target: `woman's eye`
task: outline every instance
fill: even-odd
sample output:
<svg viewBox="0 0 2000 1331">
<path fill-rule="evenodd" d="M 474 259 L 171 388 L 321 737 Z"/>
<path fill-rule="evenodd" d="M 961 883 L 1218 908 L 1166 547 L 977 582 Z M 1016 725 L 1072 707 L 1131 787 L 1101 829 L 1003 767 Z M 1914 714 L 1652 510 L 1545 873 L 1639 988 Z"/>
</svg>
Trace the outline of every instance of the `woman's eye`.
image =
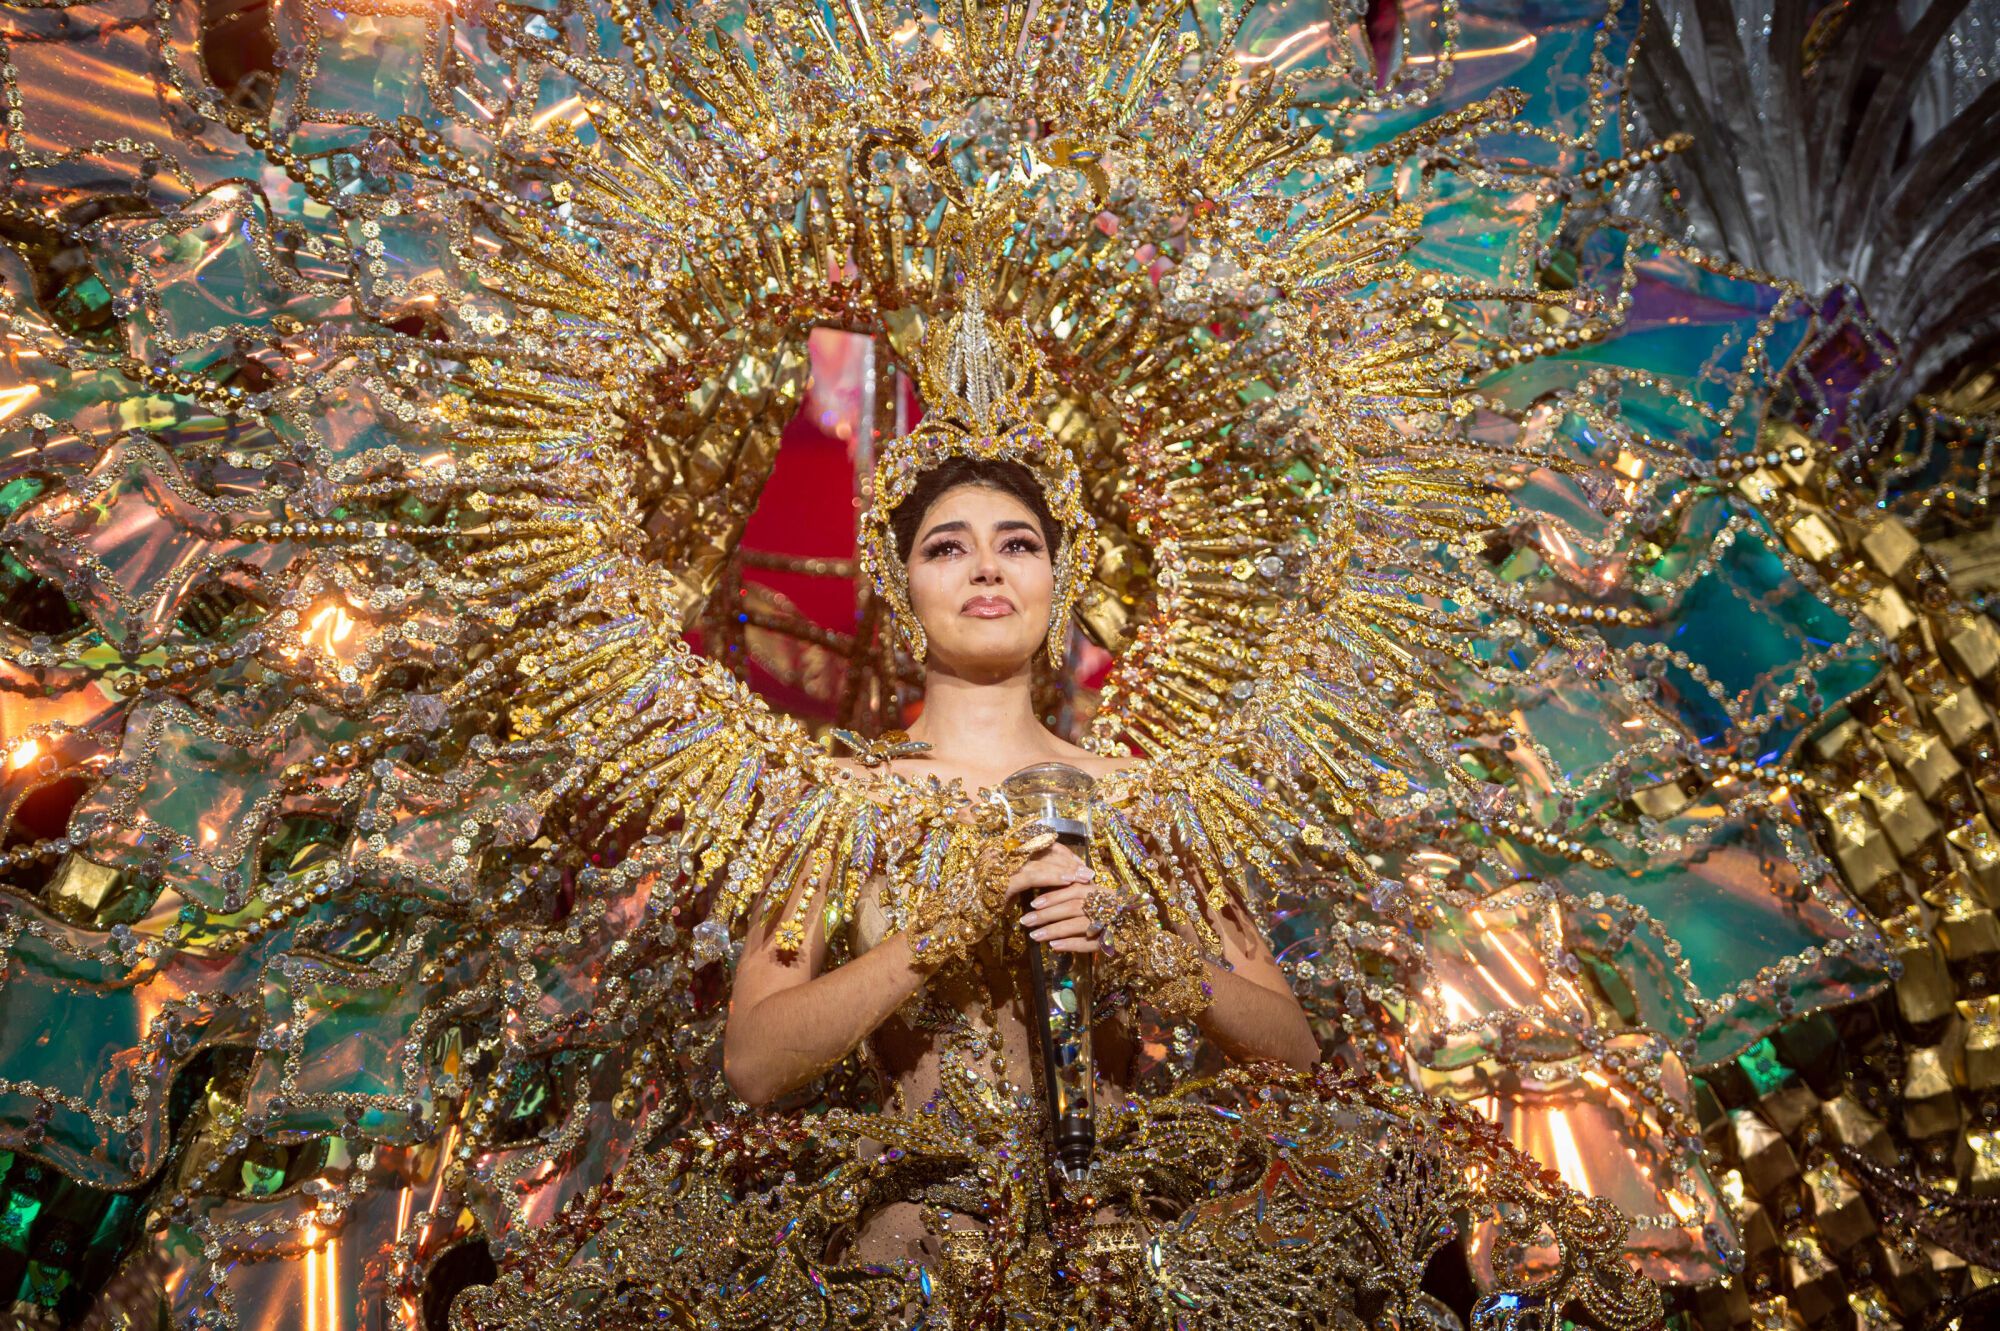
<svg viewBox="0 0 2000 1331">
<path fill-rule="evenodd" d="M 922 548 L 923 558 L 932 559 L 963 553 L 966 547 L 963 542 L 953 539 L 947 539 Z M 1015 537 L 1002 544 L 1002 551 L 1009 553 L 1039 553 L 1042 548 L 1041 543 L 1029 537 Z"/>
</svg>

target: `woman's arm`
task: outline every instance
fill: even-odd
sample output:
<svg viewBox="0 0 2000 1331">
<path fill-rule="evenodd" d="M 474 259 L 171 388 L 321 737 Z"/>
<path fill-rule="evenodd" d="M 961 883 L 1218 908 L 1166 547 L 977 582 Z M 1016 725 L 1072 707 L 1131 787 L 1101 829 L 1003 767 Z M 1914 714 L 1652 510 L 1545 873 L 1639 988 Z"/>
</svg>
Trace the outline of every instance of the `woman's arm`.
<svg viewBox="0 0 2000 1331">
<path fill-rule="evenodd" d="M 888 935 L 861 956 L 822 974 L 828 950 L 821 910 L 807 910 L 807 938 L 797 955 L 788 960 L 774 946 L 775 920 L 753 926 L 734 976 L 724 1036 L 723 1071 L 732 1091 L 749 1105 L 762 1106 L 804 1085 L 842 1060 L 922 986 L 926 974 L 915 967 L 908 939 L 900 932 Z M 1074 883 L 1083 865 L 1058 846 L 1029 859 L 1009 881 L 1007 895 Z M 790 904 L 778 918 L 790 918 Z"/>
<path fill-rule="evenodd" d="M 775 920 L 754 926 L 736 969 L 724 1034 L 723 1070 L 732 1091 L 750 1106 L 762 1106 L 798 1088 L 839 1063 L 922 985 L 924 975 L 914 968 L 904 935 L 892 934 L 859 957 L 822 975 L 827 948 L 820 910 L 810 910 L 806 945 L 789 961 L 774 947 Z"/>
<path fill-rule="evenodd" d="M 1215 920 L 1226 966 L 1207 961 L 1202 963 L 1213 1000 L 1195 1019 L 1203 1032 L 1233 1061 L 1279 1061 L 1306 1070 L 1317 1062 L 1321 1053 L 1308 1019 L 1260 935 L 1234 902 Z M 1020 920 L 1033 936 L 1059 950 L 1097 953 L 1101 946 L 1083 909 L 1091 889 L 1089 884 L 1042 894 Z"/>
<path fill-rule="evenodd" d="M 1228 969 L 1211 962 L 1204 962 L 1214 1001 L 1197 1018 L 1197 1025 L 1234 1061 L 1264 1060 L 1282 1062 L 1300 1069 L 1310 1069 L 1319 1059 L 1321 1051 L 1305 1013 L 1262 938 L 1233 902 L 1217 921 Z"/>
</svg>

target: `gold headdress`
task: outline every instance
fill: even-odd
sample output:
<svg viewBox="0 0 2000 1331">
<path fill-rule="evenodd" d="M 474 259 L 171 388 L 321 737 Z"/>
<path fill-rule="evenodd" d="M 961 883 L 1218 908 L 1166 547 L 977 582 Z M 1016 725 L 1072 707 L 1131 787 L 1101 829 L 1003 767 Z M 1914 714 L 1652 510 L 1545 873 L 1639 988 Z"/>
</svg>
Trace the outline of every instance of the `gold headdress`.
<svg viewBox="0 0 2000 1331">
<path fill-rule="evenodd" d="M 1073 454 L 1033 414 L 1041 393 L 1041 356 L 1020 325 L 997 326 L 987 313 L 985 279 L 969 263 L 962 309 L 927 334 L 916 372 L 926 412 L 919 426 L 885 445 L 875 467 L 871 503 L 861 522 L 861 559 L 917 661 L 924 660 L 928 640 L 909 603 L 907 573 L 890 524 L 895 511 L 913 492 L 921 476 L 951 457 L 1012 461 L 1027 467 L 1041 488 L 1050 514 L 1064 529 L 1054 556 L 1055 587 L 1046 642 L 1051 664 L 1062 664 L 1071 617 L 1090 572 L 1096 525 L 1083 501 L 1081 476 Z"/>
</svg>

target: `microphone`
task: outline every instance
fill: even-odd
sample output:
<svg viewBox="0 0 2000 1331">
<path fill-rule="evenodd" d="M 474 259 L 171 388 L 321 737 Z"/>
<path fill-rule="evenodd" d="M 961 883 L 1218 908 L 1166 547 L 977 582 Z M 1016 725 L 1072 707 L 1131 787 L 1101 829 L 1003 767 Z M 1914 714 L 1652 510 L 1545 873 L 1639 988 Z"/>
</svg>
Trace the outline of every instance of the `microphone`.
<svg viewBox="0 0 2000 1331">
<path fill-rule="evenodd" d="M 1038 1037 L 1045 1107 L 1050 1130 L 1052 1155 L 1064 1179 L 1074 1183 L 1087 1178 L 1095 1146 L 1092 1094 L 1091 1001 L 1088 954 L 1057 950 L 1030 939 L 1028 949 L 1031 1012 L 1028 1024 Z M 1079 769 L 1064 763 L 1042 763 L 1020 770 L 1000 784 L 1012 818 L 1044 825 L 1088 866 L 1091 861 L 1091 829 L 1087 798 L 1094 779 Z"/>
</svg>

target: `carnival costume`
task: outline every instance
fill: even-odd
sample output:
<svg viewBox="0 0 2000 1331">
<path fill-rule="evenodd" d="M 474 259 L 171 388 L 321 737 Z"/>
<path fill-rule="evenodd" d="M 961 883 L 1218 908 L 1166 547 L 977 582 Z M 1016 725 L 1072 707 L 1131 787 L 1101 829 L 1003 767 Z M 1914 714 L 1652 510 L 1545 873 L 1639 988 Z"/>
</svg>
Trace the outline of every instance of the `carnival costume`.
<svg viewBox="0 0 2000 1331">
<path fill-rule="evenodd" d="M 63 591 L 90 634 L 16 646 L 49 715 L 7 738 L 88 777 L 60 831 L 0 856 L 43 875 L 5 905 L 8 1146 L 100 1192 L 142 1188 L 145 1204 L 98 1212 L 117 1275 L 183 1324 L 220 1326 L 275 1305 L 352 1306 L 356 1281 L 401 1319 L 474 1328 L 638 1325 L 1235 1328 L 1452 1324 L 1426 1282 L 1446 1245 L 1470 1252 L 1477 1327 L 1642 1326 L 1661 1314 L 1652 1280 L 1711 1281 L 1742 1264 L 1740 1180 L 1714 1177 L 1685 1068 L 1734 1059 L 1784 1019 L 1881 988 L 1891 942 L 1844 890 L 1807 826 L 1824 784 L 1782 757 L 1879 667 L 1882 634 L 1810 564 L 1723 515 L 1617 596 L 1636 516 L 1809 458 L 1730 433 L 1783 321 L 1744 275 L 1695 270 L 1719 333 L 1676 372 L 1578 366 L 1634 329 L 1635 296 L 1678 251 L 1644 228 L 1591 230 L 1581 272 L 1544 262 L 1562 210 L 1644 174 L 1685 140 L 1624 141 L 1604 106 L 1617 24 L 1601 25 L 1584 96 L 1561 115 L 1511 87 L 1445 97 L 1457 20 L 1441 10 L 1433 55 L 1337 97 L 1240 49 L 1250 6 L 814 3 L 640 7 L 569 0 L 440 15 L 391 2 L 352 11 L 424 36 L 397 115 L 335 105 L 345 72 L 319 34 L 282 49 L 280 86 L 218 95 L 164 21 L 149 31 L 165 120 L 197 138 L 219 124 L 253 151 L 263 182 L 135 144 L 172 206 L 11 217 L 34 246 L 89 245 L 132 346 L 80 316 L 7 311 L 50 387 L 19 446 L 7 535 L 26 575 Z M 997 886 L 1034 844 L 972 792 L 906 776 L 907 735 L 839 728 L 855 769 L 745 684 L 738 610 L 715 602 L 805 383 L 814 328 L 864 332 L 915 386 L 923 420 L 879 443 L 855 564 L 870 577 L 844 715 L 890 720 L 925 651 L 888 521 L 925 471 L 947 457 L 1020 462 L 1062 526 L 1047 666 L 1072 688 L 1078 624 L 1116 663 L 1074 722 L 1087 748 L 1140 758 L 1089 796 L 1101 1002 L 1144 1033 L 1139 1077 L 1101 1108 L 1088 1180 L 1058 1183 L 1035 1106 L 1000 1092 L 976 996 L 1006 959 Z M 883 1105 L 864 1049 L 779 1113 L 736 1103 L 718 1065 L 732 963 L 756 928 L 793 956 L 821 930 L 833 964 L 898 930 L 932 980 L 908 1014 L 937 1033 L 945 1076 L 923 1105 Z M 1223 911 L 1255 921 L 1329 1043 L 1317 1072 L 1222 1066 L 1197 1029 Z M 1740 601 L 1775 626 L 1717 675 L 1683 644 L 1676 596 L 1720 579 L 1738 539 L 1768 556 Z M 1535 523 L 1556 537 L 1592 596 L 1556 594 L 1493 542 Z M 919 1208 L 930 1255 L 885 1263 L 854 1252 L 857 1229 L 889 1205 Z M 1484 219 L 1465 254 L 1431 226 L 1453 206 Z M 224 308 L 263 281 L 268 337 Z M 96 140 L 28 161 L 64 168 L 117 146 Z M 79 1058 L 16 1035 L 65 1027 Z M 282 221 L 263 191 L 297 189 Z"/>
<path fill-rule="evenodd" d="M 1633 1328 L 1658 1318 L 1658 1296 L 1623 1256 L 1624 1217 L 1609 1202 L 1575 1196 L 1541 1166 L 1505 1147 L 1490 1122 L 1349 1076 L 1234 1070 L 1149 1094 L 1133 1089 L 1103 1117 L 1088 1174 L 1063 1184 L 1050 1148 L 1048 1117 L 1008 1082 L 993 996 L 1020 941 L 994 937 L 1009 875 L 1049 838 L 991 814 L 987 794 L 891 772 L 894 749 L 922 749 L 897 733 L 871 744 L 849 735 L 869 776 L 846 788 L 823 766 L 802 765 L 800 783 L 739 801 L 749 813 L 707 923 L 763 919 L 781 953 L 802 953 L 815 917 L 834 945 L 830 965 L 884 930 L 902 933 L 928 984 L 907 1007 L 942 1042 L 934 1088 L 910 1111 L 834 1109 L 753 1119 L 738 1137 L 709 1128 L 629 1165 L 489 1288 L 469 1293 L 458 1314 L 468 1327 L 645 1326 L 662 1318 L 702 1326 L 1375 1326 L 1436 1316 L 1422 1284 L 1436 1251 L 1471 1213 L 1493 1226 L 1492 1281 L 1474 1324 L 1507 1326 L 1523 1315 Z M 1307 871 L 1312 847 L 1341 844 L 1309 798 L 1289 801 L 1232 762 L 1234 746 L 1191 763 L 1127 770 L 1098 784 L 1084 810 L 1103 883 L 1091 907 L 1104 944 L 1092 992 L 1099 1018 L 1120 1002 L 1154 1011 L 1184 1048 L 1210 995 L 1201 956 L 1221 954 L 1213 922 L 1229 909 L 1264 910 L 1256 884 Z M 888 518 L 926 471 L 955 457 L 1019 463 L 1035 477 L 1060 528 L 1048 654 L 1061 661 L 1095 537 L 1076 464 L 1028 406 L 1044 396 L 1035 347 L 986 315 L 993 218 L 1021 212 L 987 202 L 947 248 L 965 274 L 962 304 L 920 360 L 925 423 L 882 451 L 862 555 L 915 657 L 926 654 Z M 1384 801 L 1406 794 L 1402 775 L 1361 781 L 1343 758 L 1334 710 L 1310 705 L 1250 728 L 1243 747 L 1272 746 L 1295 790 L 1348 787 Z M 925 1250 L 915 1259 L 866 1254 L 855 1234 L 887 1206 L 920 1206 Z M 679 768 L 695 736 L 676 726 L 635 747 L 635 777 L 666 756 Z M 679 876 L 670 846 L 641 844 L 616 872 L 634 878 Z M 695 758 L 691 768 L 740 777 L 744 763 Z"/>
</svg>

